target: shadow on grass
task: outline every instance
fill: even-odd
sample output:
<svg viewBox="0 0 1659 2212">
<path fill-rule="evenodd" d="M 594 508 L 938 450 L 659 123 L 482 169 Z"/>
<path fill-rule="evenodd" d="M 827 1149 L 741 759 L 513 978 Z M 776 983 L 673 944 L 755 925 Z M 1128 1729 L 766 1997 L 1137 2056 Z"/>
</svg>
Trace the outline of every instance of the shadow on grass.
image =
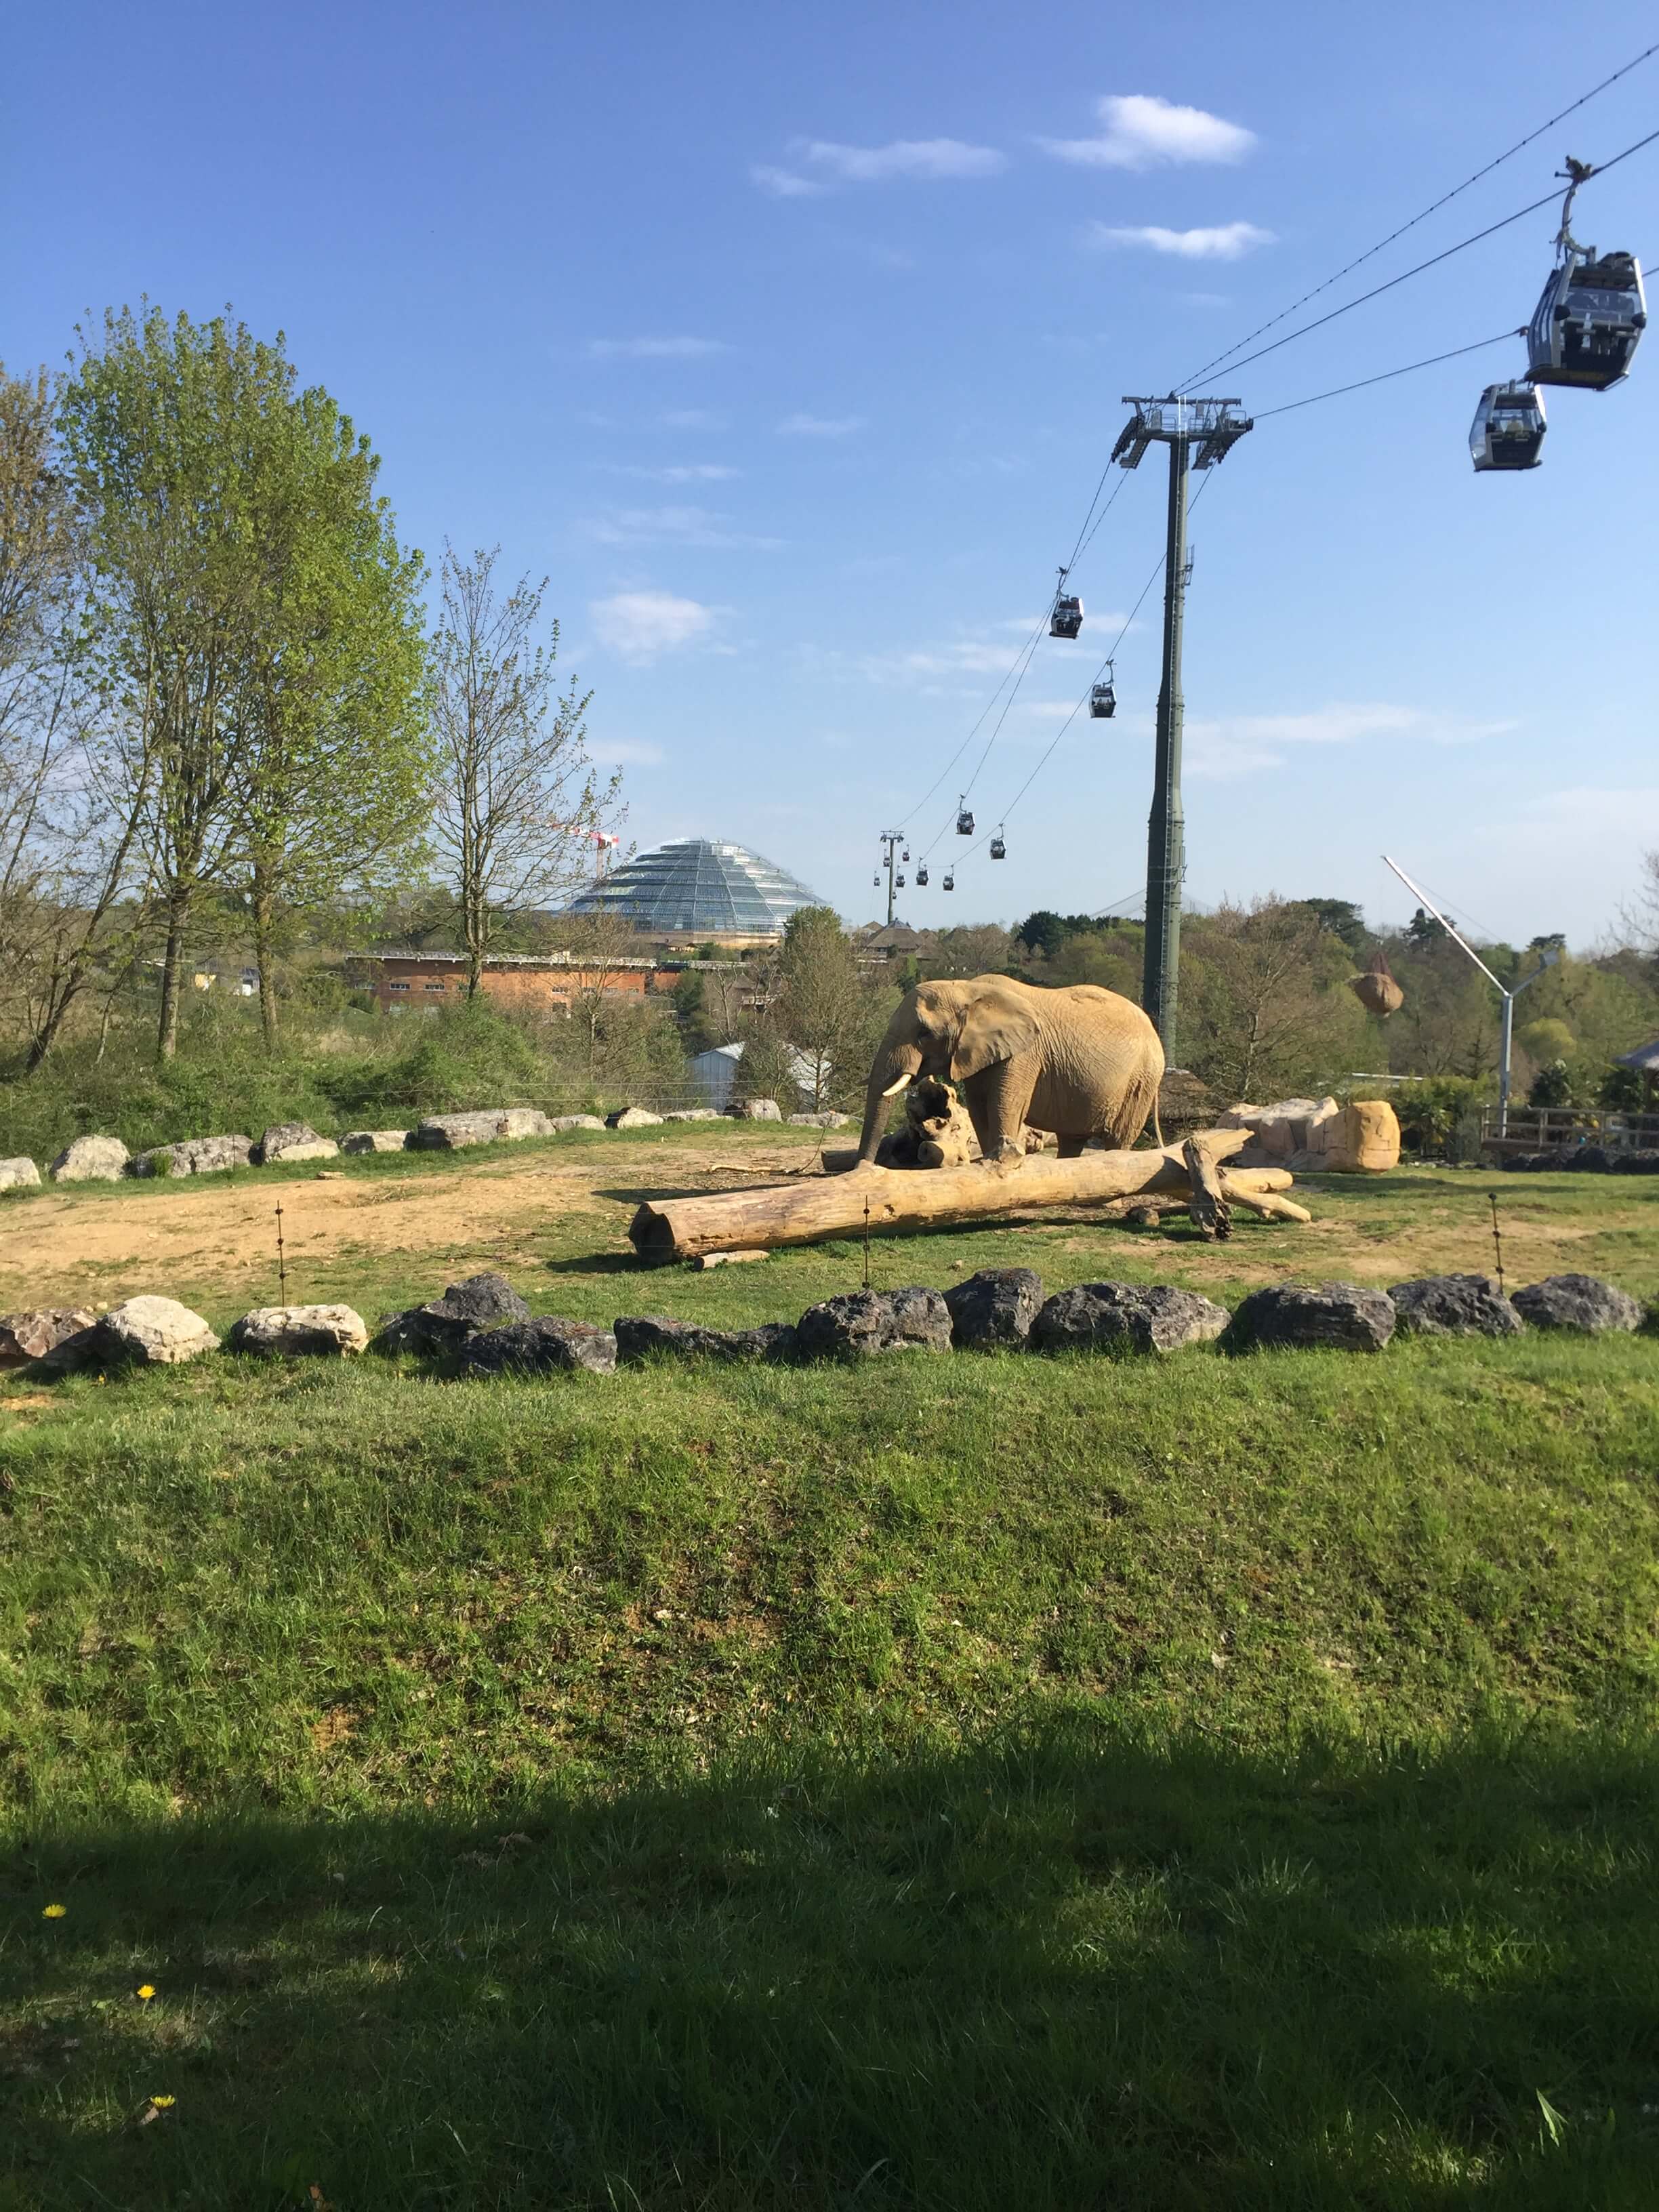
<svg viewBox="0 0 1659 2212">
<path fill-rule="evenodd" d="M 1652 1743 L 1559 1740 L 1383 1757 L 1328 1747 L 1277 1758 L 1195 1738 L 1156 1747 L 1078 1724 L 1016 1744 L 850 1766 L 769 1764 L 587 1802 L 532 1796 L 467 1824 L 441 1812 L 231 1817 L 145 1826 L 112 1817 L 44 1831 L 11 1859 L 0 2064 L 7 2068 L 0 2203 L 216 2207 L 326 2201 L 360 2212 L 443 2206 L 983 2208 L 1209 2207 L 1637 2206 L 1659 2154 L 1659 1899 L 1650 1867 L 1659 1760 Z"/>
</svg>

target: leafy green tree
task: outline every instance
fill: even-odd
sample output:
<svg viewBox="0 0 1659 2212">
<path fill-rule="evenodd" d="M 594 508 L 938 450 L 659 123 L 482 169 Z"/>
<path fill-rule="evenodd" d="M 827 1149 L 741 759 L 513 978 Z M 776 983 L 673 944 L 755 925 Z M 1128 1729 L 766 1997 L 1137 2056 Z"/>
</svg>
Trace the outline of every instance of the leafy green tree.
<svg viewBox="0 0 1659 2212">
<path fill-rule="evenodd" d="M 175 1054 L 187 945 L 203 895 L 222 880 L 240 828 L 234 808 L 233 702 L 250 669 L 252 627 L 261 603 L 255 493 L 265 420 L 287 407 L 294 374 L 282 349 L 221 319 L 203 325 L 127 309 L 106 312 L 100 344 L 86 337 L 63 396 L 59 421 L 68 467 L 86 520 L 94 578 L 89 607 L 93 642 L 116 730 L 115 751 L 127 801 L 139 810 L 164 939 L 157 1049 L 164 1060 Z"/>
<path fill-rule="evenodd" d="M 1571 1058 L 1578 1048 L 1576 1038 L 1565 1022 L 1552 1017 L 1540 1017 L 1524 1024 L 1516 1034 L 1516 1041 L 1530 1060 L 1539 1066 Z"/>
<path fill-rule="evenodd" d="M 229 877 L 241 883 L 252 927 L 265 1042 L 274 1045 L 278 1025 L 274 963 L 280 934 L 300 916 L 393 866 L 410 873 L 429 806 L 433 758 L 424 711 L 422 621 L 416 595 L 424 572 L 420 556 L 400 549 L 387 501 L 374 495 L 380 460 L 325 391 L 310 389 L 266 408 L 252 425 L 257 441 L 247 493 L 254 563 L 244 664 L 227 705 L 230 740 L 229 808 L 237 838 Z"/>
<path fill-rule="evenodd" d="M 1572 1084 L 1569 1068 L 1565 1060 L 1557 1060 L 1537 1070 L 1528 1091 L 1528 1103 L 1534 1107 L 1546 1109 L 1562 1108 L 1571 1103 Z"/>
<path fill-rule="evenodd" d="M 1364 1030 L 1364 1013 L 1345 988 L 1350 956 L 1304 904 L 1267 898 L 1245 908 L 1227 904 L 1208 916 L 1194 917 L 1183 945 L 1181 1059 L 1200 1079 L 1231 1102 L 1286 1096 L 1338 1079 L 1351 1069 Z"/>
<path fill-rule="evenodd" d="M 801 1090 L 810 1092 L 811 1110 L 821 1110 L 828 1102 L 832 1084 L 844 1091 L 850 1073 L 860 1085 L 872 1050 L 872 995 L 860 974 L 854 947 L 832 908 L 805 907 L 790 915 L 778 959 L 778 988 L 772 1009 L 774 1025 L 801 1053 L 809 1071 L 801 1079 Z"/>
<path fill-rule="evenodd" d="M 1366 947 L 1369 937 L 1362 912 L 1357 904 L 1349 901 L 1334 898 L 1310 898 L 1296 902 L 1317 917 L 1325 929 L 1339 939 L 1358 956 Z"/>
</svg>

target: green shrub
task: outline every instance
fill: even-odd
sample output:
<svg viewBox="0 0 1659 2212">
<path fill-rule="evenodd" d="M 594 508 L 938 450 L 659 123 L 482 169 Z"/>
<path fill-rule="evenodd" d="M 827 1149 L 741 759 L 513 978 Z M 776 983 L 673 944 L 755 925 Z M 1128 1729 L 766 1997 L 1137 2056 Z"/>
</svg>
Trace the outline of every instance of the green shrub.
<svg viewBox="0 0 1659 2212">
<path fill-rule="evenodd" d="M 1419 1152 L 1443 1152 L 1461 1123 L 1478 1110 L 1486 1087 L 1476 1079 L 1451 1076 L 1434 1076 L 1403 1083 L 1395 1087 L 1389 1095 L 1401 1125 L 1403 1142 L 1409 1150 Z"/>
</svg>

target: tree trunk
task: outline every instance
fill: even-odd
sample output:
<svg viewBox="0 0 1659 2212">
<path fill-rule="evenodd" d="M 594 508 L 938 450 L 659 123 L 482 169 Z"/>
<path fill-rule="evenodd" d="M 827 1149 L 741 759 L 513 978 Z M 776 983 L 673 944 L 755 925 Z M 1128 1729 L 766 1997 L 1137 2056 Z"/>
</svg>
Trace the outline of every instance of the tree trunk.
<svg viewBox="0 0 1659 2212">
<path fill-rule="evenodd" d="M 924 1225 L 1127 1196 L 1142 1191 L 1188 1189 L 1190 1178 L 1177 1147 L 1163 1150 L 1088 1152 L 1069 1161 L 1036 1153 L 1017 1161 L 921 1171 L 883 1169 L 860 1163 L 849 1171 L 798 1183 L 641 1204 L 630 1225 L 629 1237 L 640 1255 L 657 1263 L 684 1260 L 713 1249 L 770 1249 L 860 1231 L 866 1224 L 885 1231 L 902 1223 Z M 1238 1188 L 1273 1191 L 1289 1188 L 1292 1178 L 1283 1170 L 1241 1170 L 1229 1179 Z M 1249 1140 L 1248 1131 L 1208 1132 L 1215 1158 L 1229 1156 Z"/>
<path fill-rule="evenodd" d="M 189 888 L 180 885 L 173 888 L 167 900 L 167 926 L 163 960 L 161 996 L 158 1035 L 158 1058 L 165 1062 L 176 1055 L 183 967 L 191 899 Z"/>
<path fill-rule="evenodd" d="M 275 1051 L 278 1038 L 278 1012 L 274 975 L 274 898 L 266 873 L 256 866 L 254 870 L 252 908 L 262 1029 L 266 1050 Z"/>
<path fill-rule="evenodd" d="M 1216 1155 L 1207 1138 L 1188 1138 L 1182 1149 L 1191 1185 L 1190 1218 L 1207 1241 L 1226 1240 L 1231 1235 L 1231 1217 L 1218 1170 Z"/>
</svg>

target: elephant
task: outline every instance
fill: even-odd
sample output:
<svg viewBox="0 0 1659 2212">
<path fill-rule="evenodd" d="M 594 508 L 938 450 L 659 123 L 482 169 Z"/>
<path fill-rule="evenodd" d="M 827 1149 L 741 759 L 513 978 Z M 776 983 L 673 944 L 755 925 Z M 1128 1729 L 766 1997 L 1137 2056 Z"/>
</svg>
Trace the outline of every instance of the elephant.
<svg viewBox="0 0 1659 2212">
<path fill-rule="evenodd" d="M 1115 1146 L 1132 1146 L 1150 1118 L 1160 1145 L 1156 1104 L 1165 1060 L 1157 1030 L 1142 1010 L 1121 995 L 1093 985 L 1042 989 L 1005 975 L 986 974 L 969 980 L 925 982 L 908 993 L 896 1010 L 871 1070 L 858 1158 L 872 1162 L 885 1124 L 885 1103 L 921 1074 L 955 1083 L 988 1162 L 1024 1156 L 1024 1126 L 1054 1133 L 1060 1158 L 1077 1157 L 1090 1137 L 1104 1134 Z"/>
</svg>

